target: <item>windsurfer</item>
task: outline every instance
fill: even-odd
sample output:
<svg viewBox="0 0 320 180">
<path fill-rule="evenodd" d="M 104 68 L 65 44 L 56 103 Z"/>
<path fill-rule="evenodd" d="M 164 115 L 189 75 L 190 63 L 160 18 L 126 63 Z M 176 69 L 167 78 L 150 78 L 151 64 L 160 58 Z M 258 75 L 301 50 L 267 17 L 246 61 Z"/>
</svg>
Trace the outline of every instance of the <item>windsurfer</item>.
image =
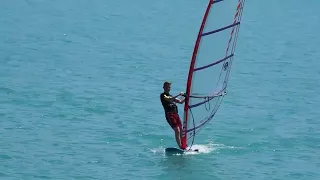
<svg viewBox="0 0 320 180">
<path fill-rule="evenodd" d="M 175 135 L 176 141 L 179 147 L 182 149 L 182 145 L 181 141 L 182 137 L 182 125 L 178 112 L 178 108 L 176 104 L 177 103 L 182 104 L 185 102 L 185 98 L 181 99 L 177 98 L 180 96 L 184 96 L 184 93 L 182 92 L 175 96 L 171 96 L 170 92 L 171 88 L 171 82 L 166 81 L 163 85 L 164 92 L 160 95 L 161 102 L 165 112 L 165 116 L 168 123 L 172 128 L 175 132 Z"/>
</svg>

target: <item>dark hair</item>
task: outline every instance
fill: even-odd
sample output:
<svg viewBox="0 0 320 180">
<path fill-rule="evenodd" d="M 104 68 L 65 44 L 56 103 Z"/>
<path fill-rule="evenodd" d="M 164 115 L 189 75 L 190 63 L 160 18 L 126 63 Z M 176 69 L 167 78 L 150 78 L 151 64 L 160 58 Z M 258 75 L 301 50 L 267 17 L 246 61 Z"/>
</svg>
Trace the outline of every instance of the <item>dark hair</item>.
<svg viewBox="0 0 320 180">
<path fill-rule="evenodd" d="M 168 81 L 165 81 L 163 85 L 164 88 L 165 86 L 166 85 L 170 85 L 172 83 Z"/>
</svg>

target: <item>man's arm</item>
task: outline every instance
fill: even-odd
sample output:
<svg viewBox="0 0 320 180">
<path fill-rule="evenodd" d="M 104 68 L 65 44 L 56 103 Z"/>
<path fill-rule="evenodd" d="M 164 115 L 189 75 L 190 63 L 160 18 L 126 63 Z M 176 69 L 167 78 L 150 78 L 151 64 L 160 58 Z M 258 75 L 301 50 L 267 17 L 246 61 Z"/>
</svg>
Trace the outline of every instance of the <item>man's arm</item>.
<svg viewBox="0 0 320 180">
<path fill-rule="evenodd" d="M 181 99 L 183 100 L 177 98 L 177 97 L 182 95 L 185 93 L 182 92 L 177 95 L 175 96 L 168 96 L 164 95 L 164 99 L 170 101 L 170 102 L 175 101 L 173 102 L 180 103 L 181 104 L 185 102 L 185 99 Z"/>
<path fill-rule="evenodd" d="M 174 101 L 175 101 L 175 99 L 180 95 L 172 96 L 163 95 L 164 99 L 171 102 Z"/>
<path fill-rule="evenodd" d="M 173 100 L 177 103 L 182 104 L 185 102 L 185 98 L 181 99 L 176 98 Z"/>
</svg>

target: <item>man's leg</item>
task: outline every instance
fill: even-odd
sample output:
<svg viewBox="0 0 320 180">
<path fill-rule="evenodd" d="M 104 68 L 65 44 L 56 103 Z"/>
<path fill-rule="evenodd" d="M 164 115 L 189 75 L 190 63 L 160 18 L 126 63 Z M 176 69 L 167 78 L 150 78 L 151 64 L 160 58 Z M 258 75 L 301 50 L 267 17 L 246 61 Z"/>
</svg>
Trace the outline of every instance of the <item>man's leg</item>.
<svg viewBox="0 0 320 180">
<path fill-rule="evenodd" d="M 181 139 L 181 131 L 179 126 L 177 126 L 174 128 L 176 141 L 179 147 L 182 148 Z"/>
<path fill-rule="evenodd" d="M 182 149 L 182 141 L 181 143 L 182 135 L 182 127 L 180 118 L 178 114 L 167 114 L 166 117 L 168 122 L 172 128 L 175 132 L 175 136 L 176 142 L 180 149 L 181 147 Z"/>
</svg>

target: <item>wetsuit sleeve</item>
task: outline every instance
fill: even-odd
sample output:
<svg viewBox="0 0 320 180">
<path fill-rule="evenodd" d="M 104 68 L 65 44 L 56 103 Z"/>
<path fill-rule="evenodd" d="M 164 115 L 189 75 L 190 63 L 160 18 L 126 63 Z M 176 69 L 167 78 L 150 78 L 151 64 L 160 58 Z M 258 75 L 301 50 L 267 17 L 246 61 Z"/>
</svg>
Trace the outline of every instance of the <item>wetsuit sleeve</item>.
<svg viewBox="0 0 320 180">
<path fill-rule="evenodd" d="M 161 100 L 163 101 L 167 101 L 171 102 L 170 99 L 171 98 L 167 99 L 164 97 L 167 96 L 163 93 L 161 96 Z M 170 98 L 170 95 L 169 96 Z"/>
<path fill-rule="evenodd" d="M 162 94 L 164 93 L 160 94 L 160 99 L 162 103 L 164 100 L 164 94 Z"/>
</svg>

